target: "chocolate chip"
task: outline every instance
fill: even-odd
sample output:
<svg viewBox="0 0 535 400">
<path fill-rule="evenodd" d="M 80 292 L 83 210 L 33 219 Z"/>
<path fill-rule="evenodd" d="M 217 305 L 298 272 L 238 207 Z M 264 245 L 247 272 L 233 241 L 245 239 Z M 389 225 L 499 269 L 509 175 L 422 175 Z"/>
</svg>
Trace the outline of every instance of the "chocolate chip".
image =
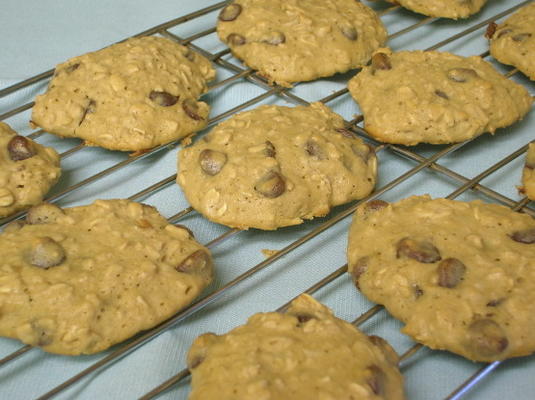
<svg viewBox="0 0 535 400">
<path fill-rule="evenodd" d="M 514 241 L 525 244 L 534 244 L 535 242 L 535 228 L 530 228 L 532 229 L 527 229 L 519 231 L 513 232 L 510 236 Z"/>
<path fill-rule="evenodd" d="M 242 6 L 238 4 L 229 4 L 229 5 L 222 9 L 218 17 L 220 21 L 224 21 L 227 22 L 235 20 L 238 17 L 242 11 Z"/>
<path fill-rule="evenodd" d="M 488 307 L 496 307 L 500 305 L 505 299 L 503 298 L 498 298 L 500 299 L 495 299 L 490 301 L 485 305 Z"/>
<path fill-rule="evenodd" d="M 184 55 L 189 61 L 194 62 L 195 60 L 195 53 L 189 49 L 188 48 L 184 54 Z"/>
<path fill-rule="evenodd" d="M 59 207 L 53 204 L 49 203 L 44 203 L 30 208 L 26 216 L 26 222 L 29 224 L 43 224 L 56 222 L 56 221 L 60 216 L 64 215 L 64 211 Z"/>
<path fill-rule="evenodd" d="M 449 70 L 448 69 L 447 75 L 449 79 L 455 82 L 462 83 L 467 82 L 473 79 L 478 77 L 478 75 L 476 71 L 472 69 L 468 68 L 454 68 Z"/>
<path fill-rule="evenodd" d="M 198 121 L 204 119 L 199 115 L 198 114 L 198 107 L 197 102 L 191 99 L 185 99 L 182 103 L 182 107 L 185 113 L 192 119 Z"/>
<path fill-rule="evenodd" d="M 350 24 L 339 27 L 343 35 L 348 39 L 352 41 L 356 41 L 358 38 L 358 33 L 356 29 L 351 25 L 348 25 Z"/>
<path fill-rule="evenodd" d="M 397 244 L 397 256 L 398 258 L 402 256 L 410 258 L 422 263 L 433 263 L 442 259 L 438 250 L 433 244 L 428 241 L 424 240 L 416 240 L 408 238 L 405 238 L 400 240 Z"/>
<path fill-rule="evenodd" d="M 388 203 L 382 200 L 373 200 L 366 203 L 362 206 L 361 207 L 362 217 L 363 219 L 367 219 L 370 215 L 377 211 L 387 207 Z"/>
<path fill-rule="evenodd" d="M 187 273 L 195 273 L 197 274 L 202 273 L 211 265 L 210 257 L 206 251 L 202 250 L 197 250 L 182 261 L 175 269 L 180 272 Z"/>
<path fill-rule="evenodd" d="M 276 150 L 273 144 L 268 139 L 265 143 L 266 147 L 264 151 L 264 155 L 267 157 L 275 158 L 276 154 Z"/>
<path fill-rule="evenodd" d="M 449 99 L 448 95 L 444 92 L 442 91 L 437 89 L 434 93 L 438 96 L 447 100 Z"/>
<path fill-rule="evenodd" d="M 236 33 L 232 33 L 227 36 L 227 42 L 232 46 L 240 46 L 245 44 L 247 42 L 246 41 L 245 37 L 239 34 Z"/>
<path fill-rule="evenodd" d="M 271 171 L 259 180 L 254 187 L 255 190 L 265 197 L 270 198 L 276 198 L 280 196 L 284 193 L 286 189 L 286 185 L 284 180 L 282 176 L 277 172 Z"/>
<path fill-rule="evenodd" d="M 305 144 L 305 150 L 308 155 L 317 160 L 323 160 L 327 158 L 325 153 L 319 144 L 315 141 L 311 139 L 309 139 Z"/>
<path fill-rule="evenodd" d="M 222 169 L 225 165 L 227 161 L 227 154 L 214 150 L 206 149 L 200 153 L 199 158 L 199 162 L 202 170 L 207 174 L 211 176 L 217 175 Z"/>
<path fill-rule="evenodd" d="M 314 315 L 303 313 L 289 313 L 289 315 L 292 315 L 296 317 L 297 321 L 297 322 L 296 326 L 299 327 L 303 326 L 305 323 L 313 319 L 317 319 Z"/>
<path fill-rule="evenodd" d="M 466 270 L 466 266 L 459 260 L 455 258 L 448 258 L 441 261 L 437 267 L 438 279 L 438 285 L 442 287 L 449 288 L 453 288 L 457 286 L 463 278 Z"/>
<path fill-rule="evenodd" d="M 81 63 L 75 63 L 65 68 L 65 72 L 69 73 L 73 73 L 72 72 L 79 68 L 80 64 Z"/>
<path fill-rule="evenodd" d="M 168 107 L 173 105 L 177 103 L 179 96 L 175 96 L 167 92 L 163 91 L 151 91 L 149 95 L 149 99 L 154 102 L 158 105 L 164 107 Z"/>
<path fill-rule="evenodd" d="M 386 340 L 378 336 L 372 335 L 368 337 L 371 342 L 380 349 L 388 362 L 392 365 L 398 365 L 399 361 L 399 357 L 395 350 L 390 345 Z"/>
<path fill-rule="evenodd" d="M 411 286 L 413 290 L 414 296 L 417 299 L 421 297 L 424 293 L 424 292 L 418 284 L 414 284 L 414 282 Z"/>
<path fill-rule="evenodd" d="M 385 393 L 386 375 L 382 369 L 376 365 L 372 365 L 367 367 L 365 371 L 367 385 L 368 384 L 375 395 L 381 396 Z"/>
<path fill-rule="evenodd" d="M 49 237 L 42 237 L 32 246 L 27 255 L 27 259 L 30 264 L 45 269 L 61 264 L 65 258 L 65 252 L 62 246 L 51 238 Z"/>
<path fill-rule="evenodd" d="M 498 323 L 491 319 L 478 319 L 470 324 L 468 328 L 469 346 L 480 358 L 492 358 L 497 356 L 507 348 L 508 344 L 508 340 L 502 328 Z"/>
<path fill-rule="evenodd" d="M 79 123 L 79 127 L 85 119 L 88 113 L 89 114 L 94 113 L 96 109 L 96 103 L 94 100 L 90 99 L 85 109 L 84 110 L 83 114 Z"/>
<path fill-rule="evenodd" d="M 369 257 L 365 256 L 358 259 L 354 265 L 351 269 L 351 274 L 353 281 L 353 282 L 358 289 L 360 289 L 359 282 L 360 277 L 367 271 L 368 267 Z"/>
<path fill-rule="evenodd" d="M 7 145 L 7 149 L 11 160 L 16 161 L 21 161 L 32 157 L 37 154 L 32 142 L 28 139 L 23 136 L 16 135 L 10 140 Z"/>
<path fill-rule="evenodd" d="M 278 31 L 275 31 L 270 33 L 268 37 L 262 40 L 263 43 L 266 43 L 272 45 L 278 45 L 284 43 L 285 43 L 286 38 L 284 34 L 283 33 Z"/>
<path fill-rule="evenodd" d="M 533 35 L 530 33 L 519 33 L 521 34 L 514 35 L 512 38 L 512 40 L 516 42 L 520 42 L 525 40 L 531 37 Z"/>
<path fill-rule="evenodd" d="M 490 22 L 488 26 L 487 27 L 486 32 L 484 36 L 488 39 L 492 39 L 493 36 L 496 31 L 496 29 L 498 25 L 494 22 Z"/>
<path fill-rule="evenodd" d="M 372 56 L 371 63 L 372 67 L 376 70 L 390 70 L 392 67 L 390 61 L 390 59 L 388 55 L 384 53 L 376 53 Z"/>
</svg>

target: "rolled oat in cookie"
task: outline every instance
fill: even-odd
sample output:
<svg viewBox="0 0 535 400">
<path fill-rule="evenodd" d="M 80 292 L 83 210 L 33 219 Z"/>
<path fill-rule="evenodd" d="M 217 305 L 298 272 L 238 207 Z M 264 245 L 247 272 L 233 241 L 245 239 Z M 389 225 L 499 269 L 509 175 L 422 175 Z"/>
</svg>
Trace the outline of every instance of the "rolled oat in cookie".
<svg viewBox="0 0 535 400">
<path fill-rule="evenodd" d="M 465 18 L 477 13 L 486 4 L 487 0 L 404 0 L 385 0 L 391 3 L 398 4 L 407 9 L 427 16 L 448 18 L 452 19 Z"/>
<path fill-rule="evenodd" d="M 470 139 L 486 132 L 493 134 L 498 128 L 506 127 L 523 118 L 530 110 L 533 99 L 524 87 L 506 78 L 480 57 L 462 57 L 450 53 L 433 51 L 407 51 L 393 52 L 388 49 L 380 49 L 372 57 L 371 64 L 363 69 L 349 81 L 348 87 L 352 96 L 358 104 L 364 117 L 365 129 L 372 136 L 383 142 L 408 145 L 414 145 L 421 143 L 442 144 L 459 142 Z"/>
<path fill-rule="evenodd" d="M 61 174 L 59 154 L 52 148 L 43 146 L 23 136 L 19 135 L 6 124 L 0 121 L 0 218 L 6 217 L 15 213 L 42 202 L 44 197 L 49 190 L 58 180 Z"/>
<path fill-rule="evenodd" d="M 358 1 L 348 0 L 235 0 L 222 9 L 218 17 L 217 32 L 221 40 L 229 46 L 233 54 L 251 68 L 257 70 L 269 80 L 288 87 L 292 82 L 307 81 L 340 73 L 362 66 L 367 63 L 373 51 L 382 46 L 386 40 L 387 33 L 381 21 L 373 10 Z"/>
<path fill-rule="evenodd" d="M 503 206 L 476 201 L 465 202 L 442 199 L 432 199 L 428 196 L 415 196 L 395 203 L 365 204 L 357 209 L 349 234 L 348 255 L 348 270 L 357 288 L 372 301 L 384 305 L 391 314 L 405 324 L 401 331 L 417 341 L 435 349 L 448 350 L 475 361 L 492 361 L 527 355 L 535 352 L 535 338 L 530 331 L 535 322 L 535 220 L 528 215 L 515 212 Z"/>
<path fill-rule="evenodd" d="M 530 143 L 527 151 L 525 163 L 523 170 L 522 177 L 522 182 L 523 186 L 519 190 L 527 196 L 531 200 L 535 200 L 535 143 Z"/>
<path fill-rule="evenodd" d="M 153 207 L 125 200 L 98 200 L 91 205 L 64 209 L 52 204 L 44 203 L 29 210 L 26 220 L 10 223 L 0 235 L 0 280 L 2 287 L 0 294 L 0 335 L 18 339 L 27 344 L 40 347 L 47 352 L 70 355 L 96 353 L 158 324 L 189 304 L 213 280 L 212 261 L 209 251 L 196 242 L 187 229 L 170 224 Z"/>
<path fill-rule="evenodd" d="M 297 400 L 330 399 L 347 400 L 356 399 L 363 400 L 382 399 L 397 400 L 404 399 L 402 376 L 398 369 L 398 356 L 385 340 L 377 336 L 367 336 L 350 324 L 335 317 L 329 309 L 304 293 L 292 301 L 286 313 L 259 313 L 250 317 L 247 323 L 223 335 L 207 333 L 197 338 L 188 352 L 188 366 L 192 375 L 192 389 L 189 400 L 219 399 L 223 400 L 274 399 Z"/>
<path fill-rule="evenodd" d="M 493 22 L 487 31 L 487 36 L 490 40 L 490 51 L 493 57 L 499 61 L 505 64 L 511 65 L 517 68 L 532 80 L 535 80 L 535 3 L 530 3 L 519 10 L 501 24 L 497 25 Z"/>
<path fill-rule="evenodd" d="M 49 132 L 65 137 L 79 137 L 88 145 L 100 146 L 112 150 L 141 151 L 191 135 L 206 126 L 210 107 L 205 103 L 197 100 L 207 89 L 206 83 L 215 77 L 215 71 L 208 60 L 200 55 L 170 40 L 159 37 L 133 38 L 98 51 L 78 56 L 58 65 L 46 93 L 37 97 L 32 112 L 31 123 Z"/>
<path fill-rule="evenodd" d="M 195 144 L 182 150 L 179 154 L 179 170 L 177 180 L 190 204 L 208 219 L 228 226 L 246 229 L 251 227 L 270 230 L 285 226 L 300 224 L 303 220 L 326 215 L 332 207 L 365 197 L 372 191 L 376 180 L 377 162 L 373 148 L 344 128 L 344 120 L 320 102 L 307 106 L 288 107 L 267 105 L 236 115 L 221 123 Z"/>
</svg>

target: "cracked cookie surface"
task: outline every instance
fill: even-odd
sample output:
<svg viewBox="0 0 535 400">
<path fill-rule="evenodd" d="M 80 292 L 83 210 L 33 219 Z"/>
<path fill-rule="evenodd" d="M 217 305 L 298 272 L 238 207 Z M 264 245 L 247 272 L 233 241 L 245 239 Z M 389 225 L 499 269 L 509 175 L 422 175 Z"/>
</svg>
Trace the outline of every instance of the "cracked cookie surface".
<svg viewBox="0 0 535 400">
<path fill-rule="evenodd" d="M 448 350 L 475 361 L 492 361 L 531 354 L 535 349 L 535 339 L 531 332 L 535 322 L 535 220 L 528 215 L 515 212 L 506 207 L 477 201 L 463 202 L 444 199 L 432 199 L 428 196 L 415 196 L 393 204 L 377 201 L 367 203 L 357 210 L 349 233 L 348 256 L 348 267 L 353 280 L 362 293 L 372 301 L 384 305 L 393 316 L 405 323 L 402 331 L 418 341 L 434 349 Z"/>
<path fill-rule="evenodd" d="M 0 218 L 8 216 L 41 202 L 48 191 L 58 180 L 61 174 L 59 154 L 52 148 L 43 146 L 25 137 L 20 136 L 5 123 L 0 122 Z"/>
<path fill-rule="evenodd" d="M 188 366 L 192 374 L 192 389 L 189 400 L 204 399 L 285 399 L 289 400 L 316 399 L 364 400 L 382 398 L 392 400 L 404 399 L 402 377 L 397 367 L 398 359 L 397 355 L 384 339 L 376 336 L 367 336 L 348 323 L 335 317 L 329 309 L 309 296 L 304 294 L 293 300 L 285 313 L 259 313 L 250 317 L 247 323 L 223 335 L 205 334 L 195 340 L 188 354 Z"/>
<path fill-rule="evenodd" d="M 486 4 L 487 0 L 435 0 L 431 1 L 427 0 L 386 0 L 391 3 L 398 4 L 407 9 L 427 16 L 449 18 L 451 19 L 466 18 L 480 11 L 481 8 Z"/>
<path fill-rule="evenodd" d="M 490 51 L 493 57 L 502 63 L 511 65 L 517 68 L 532 80 L 535 80 L 535 2 L 523 7 L 502 23 L 490 29 L 494 30 L 490 36 Z"/>
<path fill-rule="evenodd" d="M 113 150 L 140 151 L 173 141 L 194 133 L 206 126 L 210 106 L 196 99 L 207 90 L 206 83 L 215 77 L 215 71 L 207 59 L 170 40 L 157 37 L 134 38 L 98 51 L 78 56 L 58 65 L 46 93 L 37 97 L 32 112 L 31 123 L 49 132 L 65 137 L 80 137 L 88 145 L 94 145 Z"/>
<path fill-rule="evenodd" d="M 459 142 L 470 139 L 486 132 L 494 133 L 496 129 L 508 126 L 521 119 L 531 108 L 533 99 L 524 87 L 506 78 L 498 72 L 488 63 L 477 56 L 463 57 L 444 52 L 430 51 L 408 51 L 392 52 L 388 49 L 381 49 L 373 55 L 371 65 L 364 68 L 353 78 L 349 81 L 348 87 L 352 96 L 358 104 L 364 116 L 365 129 L 372 136 L 383 142 L 410 145 L 421 143 L 442 144 Z"/>
<path fill-rule="evenodd" d="M 101 351 L 141 331 L 155 326 L 189 304 L 212 280 L 212 261 L 208 250 L 194 240 L 187 229 L 169 224 L 153 207 L 125 200 L 98 200 L 91 205 L 62 209 L 52 204 L 44 203 L 29 210 L 26 221 L 16 221 L 6 227 L 0 238 L 0 288 L 0 335 L 18 339 L 27 344 L 40 347 L 47 352 L 71 355 L 89 354 Z"/>
<path fill-rule="evenodd" d="M 182 188 L 189 203 L 208 219 L 228 226 L 246 229 L 250 227 L 269 230 L 285 226 L 300 224 L 303 220 L 326 215 L 334 206 L 365 197 L 373 190 L 376 178 L 377 162 L 374 150 L 368 145 L 345 129 L 343 119 L 321 103 L 314 103 L 308 107 L 303 106 L 291 107 L 264 105 L 250 111 L 240 113 L 221 123 L 193 145 L 182 150 L 179 154 L 179 169 L 177 181 Z"/>
<path fill-rule="evenodd" d="M 287 86 L 292 82 L 307 81 L 329 76 L 362 66 L 367 63 L 372 53 L 386 41 L 387 33 L 382 23 L 373 10 L 357 1 L 351 0 L 235 0 L 221 11 L 218 21 L 217 30 L 220 39 L 230 47 L 234 55 L 251 68 L 257 70 L 271 81 Z"/>
</svg>

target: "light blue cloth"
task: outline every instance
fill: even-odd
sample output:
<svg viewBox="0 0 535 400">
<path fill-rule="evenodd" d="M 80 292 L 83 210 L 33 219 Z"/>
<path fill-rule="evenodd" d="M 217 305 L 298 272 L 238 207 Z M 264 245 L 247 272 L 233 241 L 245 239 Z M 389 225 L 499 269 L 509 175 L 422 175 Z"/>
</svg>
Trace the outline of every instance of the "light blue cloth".
<svg viewBox="0 0 535 400">
<path fill-rule="evenodd" d="M 206 331 L 223 333 L 244 322 L 253 313 L 275 309 L 345 263 L 346 233 L 351 220 L 347 218 L 231 290 L 223 297 L 127 356 L 62 393 L 58 398 L 95 399 L 126 399 L 137 398 L 185 367 L 185 352 L 194 338 Z M 217 2 L 213 0 L 104 1 L 2 0 L 0 7 L 0 89 L 52 68 L 55 64 L 75 55 L 98 49 L 162 23 Z M 39 350 L 34 350 L 0 369 L 0 399 L 25 399 L 37 397 L 110 353 L 72 358 L 46 354 Z M 213 249 L 217 271 L 216 283 L 205 293 L 210 293 L 265 259 L 261 249 L 281 249 L 323 223 L 324 219 L 273 232 L 248 231 L 237 234 Z M 408 398 L 426 400 L 443 398 L 481 366 L 449 353 L 425 349 L 419 351 L 404 369 Z M 176 172 L 176 149 L 169 149 L 148 157 L 68 195 L 58 203 L 65 205 L 86 204 L 98 198 L 127 197 Z M 484 135 L 439 161 L 441 165 L 467 177 L 476 176 L 497 161 L 534 139 L 535 116 L 532 114 L 511 128 L 498 131 L 496 136 Z M 535 399 L 535 357 L 525 357 L 504 363 L 466 399 Z M 490 0 L 483 12 L 468 20 L 434 22 L 402 35 L 389 43 L 393 49 L 424 49 L 457 32 L 521 2 L 517 0 Z M 62 160 L 64 176 L 53 194 L 125 158 L 122 154 L 94 148 L 86 148 Z M 315 294 L 316 298 L 333 308 L 338 316 L 351 321 L 371 306 L 352 286 L 346 275 Z M 414 194 L 430 193 L 434 196 L 446 196 L 461 185 L 459 181 L 425 169 L 381 197 L 386 200 L 395 200 Z M 213 106 L 211 116 L 216 116 L 264 92 L 255 85 L 240 80 L 208 93 L 204 98 Z M 516 201 L 520 199 L 515 186 L 520 183 L 523 155 L 482 181 L 484 185 Z M 385 336 L 401 354 L 413 344 L 397 330 L 402 326 L 383 311 L 362 326 L 365 332 Z M 291 92 L 309 101 L 317 100 L 343 87 L 354 71 L 345 75 L 296 86 Z M 379 152 L 379 189 L 417 164 L 399 157 L 388 149 Z M 179 188 L 173 184 L 143 200 L 158 207 L 162 214 L 170 216 L 188 206 Z M 441 48 L 464 55 L 480 54 L 488 49 L 481 29 Z M 194 231 L 199 241 L 206 243 L 228 230 L 192 213 L 181 221 Z M 46 87 L 45 81 L 0 100 L 0 114 L 29 101 Z M 392 34 L 423 18 L 410 12 L 399 10 L 381 17 Z M 217 13 L 212 13 L 171 30 L 184 38 L 212 26 Z M 347 94 L 328 104 L 348 120 L 358 113 L 358 108 Z M 215 52 L 225 49 L 214 33 L 193 43 L 208 51 Z M 27 124 L 30 113 L 26 111 L 5 121 L 24 134 L 31 132 Z M 48 134 L 37 139 L 64 151 L 77 144 L 76 140 L 60 140 Z M 189 388 L 188 379 L 160 397 L 186 399 Z M 20 342 L 0 338 L 0 358 L 20 347 Z M 412 149 L 423 156 L 430 156 L 442 146 L 420 146 Z M 535 95 L 535 84 L 518 74 L 512 78 L 525 85 Z M 460 199 L 479 198 L 492 201 L 480 193 L 466 192 Z M 364 2 L 378 10 L 387 9 L 386 2 Z M 218 82 L 231 75 L 227 70 L 218 67 Z M 272 96 L 261 102 L 285 104 L 284 100 Z"/>
</svg>

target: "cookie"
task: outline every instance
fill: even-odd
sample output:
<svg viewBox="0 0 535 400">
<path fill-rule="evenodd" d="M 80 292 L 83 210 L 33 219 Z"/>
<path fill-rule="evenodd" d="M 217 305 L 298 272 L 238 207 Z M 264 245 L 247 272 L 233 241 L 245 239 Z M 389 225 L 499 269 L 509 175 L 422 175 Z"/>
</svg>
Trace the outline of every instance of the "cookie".
<svg viewBox="0 0 535 400">
<path fill-rule="evenodd" d="M 487 31 L 487 35 L 490 39 L 490 50 L 491 54 L 494 58 L 502 63 L 514 66 L 526 75 L 532 80 L 535 80 L 535 3 L 531 3 L 522 8 L 510 17 L 502 24 L 498 25 L 492 23 Z"/>
<path fill-rule="evenodd" d="M 218 37 L 229 46 L 233 54 L 251 68 L 257 70 L 269 80 L 288 87 L 292 82 L 307 81 L 340 73 L 362 66 L 367 63 L 373 51 L 383 45 L 387 37 L 387 33 L 382 23 L 374 11 L 360 2 L 352 0 L 331 0 L 327 1 L 307 0 L 234 0 L 220 12 L 217 25 Z"/>
<path fill-rule="evenodd" d="M 249 318 L 248 322 L 221 336 L 209 333 L 198 337 L 194 342 L 188 354 L 188 366 L 192 375 L 192 390 L 188 400 L 205 399 L 235 400 L 256 399 L 283 399 L 287 400 L 316 399 L 364 400 L 381 398 L 395 400 L 404 398 L 402 377 L 397 367 L 398 356 L 383 338 L 375 336 L 368 337 L 350 324 L 335 317 L 329 309 L 305 294 L 292 301 L 286 313 L 258 313 Z"/>
<path fill-rule="evenodd" d="M 393 53 L 388 49 L 382 49 L 373 55 L 371 65 L 366 67 L 349 81 L 348 87 L 352 96 L 359 105 L 364 117 L 365 129 L 372 136 L 383 142 L 408 145 L 415 145 L 419 143 L 444 144 L 465 141 L 486 132 L 494 133 L 497 128 L 505 127 L 521 119 L 531 108 L 532 98 L 524 87 L 506 78 L 499 73 L 488 63 L 479 57 L 462 57 L 450 53 L 433 51 L 402 51 Z"/>
<path fill-rule="evenodd" d="M 241 229 L 256 228 L 270 230 L 285 226 L 300 224 L 303 220 L 326 215 L 331 207 L 364 197 L 372 191 L 376 180 L 377 163 L 374 150 L 368 145 L 345 129 L 343 119 L 321 103 L 315 103 L 310 106 L 289 107 L 266 105 L 236 115 L 220 124 L 195 144 L 179 152 L 179 171 L 177 180 L 191 206 L 212 221 Z"/>
<path fill-rule="evenodd" d="M 522 179 L 523 186 L 520 190 L 531 200 L 535 200 L 535 143 L 530 143 L 527 152 L 525 165 L 523 170 Z"/>
<path fill-rule="evenodd" d="M 61 174 L 59 154 L 52 148 L 43 146 L 23 136 L 20 136 L 5 123 L 0 122 L 0 219 L 42 202 L 44 197 L 49 190 L 58 180 Z"/>
<path fill-rule="evenodd" d="M 407 9 L 427 16 L 449 18 L 451 19 L 466 18 L 480 11 L 487 1 L 488 0 L 435 0 L 431 1 L 427 0 L 386 0 L 391 3 L 398 4 Z"/>
<path fill-rule="evenodd" d="M 206 82 L 214 78 L 215 72 L 207 59 L 170 40 L 158 37 L 134 38 L 98 51 L 73 58 L 57 66 L 53 77 L 45 94 L 37 96 L 32 112 L 31 123 L 49 132 L 65 137 L 77 137 L 83 139 L 87 145 L 94 145 L 113 150 L 132 151 L 142 151 L 190 135 L 206 126 L 210 107 L 206 103 L 197 101 L 198 97 L 207 90 Z"/>
<path fill-rule="evenodd" d="M 476 201 L 465 202 L 442 199 L 432 199 L 428 196 L 415 196 L 390 205 L 381 201 L 370 202 L 357 210 L 349 233 L 348 256 L 348 268 L 357 287 L 369 299 L 386 307 L 391 314 L 406 325 L 401 330 L 417 341 L 435 349 L 448 350 L 475 361 L 492 361 L 531 354 L 535 349 L 535 338 L 531 332 L 535 322 L 535 220 L 526 214 L 517 213 L 503 206 Z"/>
<path fill-rule="evenodd" d="M 101 351 L 165 320 L 190 303 L 212 280 L 212 261 L 208 250 L 194 240 L 187 229 L 169 224 L 153 207 L 125 200 L 98 200 L 90 205 L 65 209 L 46 203 L 30 209 L 25 222 L 13 222 L 0 236 L 0 283 L 0 335 L 20 340 L 49 352 L 70 355 L 89 354 Z"/>
</svg>

